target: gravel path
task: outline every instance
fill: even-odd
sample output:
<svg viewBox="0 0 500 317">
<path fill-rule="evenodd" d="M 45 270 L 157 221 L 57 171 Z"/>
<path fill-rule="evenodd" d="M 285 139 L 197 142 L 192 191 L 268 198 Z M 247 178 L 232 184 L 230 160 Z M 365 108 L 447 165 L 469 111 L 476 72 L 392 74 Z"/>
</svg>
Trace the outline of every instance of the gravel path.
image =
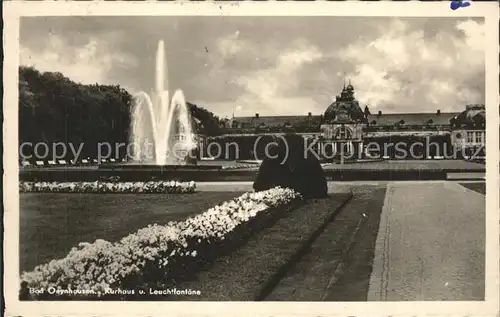
<svg viewBox="0 0 500 317">
<path fill-rule="evenodd" d="M 390 183 L 387 190 L 376 246 L 375 256 L 369 291 L 368 300 L 383 301 L 426 300 L 484 300 L 485 248 L 485 196 L 452 182 L 422 184 Z"/>
</svg>

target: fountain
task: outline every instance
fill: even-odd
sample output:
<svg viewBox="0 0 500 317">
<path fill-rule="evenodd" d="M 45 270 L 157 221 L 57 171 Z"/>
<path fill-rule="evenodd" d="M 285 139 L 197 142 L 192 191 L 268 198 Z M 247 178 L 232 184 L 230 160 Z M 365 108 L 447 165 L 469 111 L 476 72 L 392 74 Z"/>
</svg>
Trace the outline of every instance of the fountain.
<svg viewBox="0 0 500 317">
<path fill-rule="evenodd" d="M 197 139 L 193 131 L 191 116 L 182 91 L 177 89 L 171 97 L 168 90 L 167 74 L 164 42 L 160 40 L 156 51 L 155 78 L 155 85 L 150 94 L 142 91 L 135 95 L 131 116 L 131 128 L 130 143 L 127 147 L 128 157 L 133 162 L 100 164 L 98 170 L 86 171 L 78 176 L 81 179 L 118 179 L 122 181 L 167 180 L 179 180 L 190 181 L 194 179 L 214 179 L 222 169 L 222 166 L 212 164 L 208 165 L 199 165 L 196 153 L 199 149 Z M 66 173 L 65 178 L 77 177 Z"/>
<path fill-rule="evenodd" d="M 134 96 L 134 104 L 131 116 L 131 129 L 132 155 L 134 162 L 146 165 L 184 165 L 188 162 L 192 162 L 192 154 L 197 145 L 193 132 L 190 113 L 187 107 L 183 92 L 179 89 L 175 91 L 170 100 L 168 88 L 166 60 L 163 40 L 159 40 L 156 53 L 155 78 L 155 88 L 150 95 L 143 91 Z"/>
</svg>

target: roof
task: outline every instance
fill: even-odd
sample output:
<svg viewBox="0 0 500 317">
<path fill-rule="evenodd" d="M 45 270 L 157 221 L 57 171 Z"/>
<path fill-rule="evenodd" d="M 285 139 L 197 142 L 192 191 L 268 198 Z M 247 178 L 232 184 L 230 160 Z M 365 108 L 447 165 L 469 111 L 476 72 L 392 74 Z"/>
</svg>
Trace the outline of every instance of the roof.
<svg viewBox="0 0 500 317">
<path fill-rule="evenodd" d="M 336 96 L 335 101 L 327 107 L 324 115 L 325 121 L 336 122 L 361 122 L 365 120 L 364 113 L 354 95 L 354 88 L 350 83 L 346 88 L 345 85 L 343 89 L 340 94 L 341 95 Z"/>
<path fill-rule="evenodd" d="M 383 126 L 394 125 L 403 120 L 405 125 L 413 125 L 422 126 L 427 124 L 430 125 L 449 125 L 451 119 L 459 115 L 461 112 L 450 112 L 446 113 L 394 113 L 378 115 L 374 114 L 368 115 L 368 122 L 371 126 L 375 120 L 375 126 Z M 240 124 L 243 123 L 248 127 L 253 126 L 258 126 L 263 123 L 268 127 L 279 127 L 288 124 L 295 126 L 308 123 L 309 116 L 305 115 L 306 116 L 259 116 L 258 118 L 254 116 L 250 117 L 236 117 L 232 119 Z M 310 118 L 312 125 L 320 125 L 322 117 L 318 115 L 312 115 Z"/>
<path fill-rule="evenodd" d="M 324 117 L 326 121 L 363 121 L 364 117 L 364 114 L 359 105 L 358 101 L 354 100 L 338 100 L 329 105 L 330 106 L 326 109 Z"/>
<path fill-rule="evenodd" d="M 297 126 L 303 124 L 308 124 L 310 119 L 311 125 L 320 125 L 321 121 L 321 116 L 317 115 L 311 115 L 310 118 L 307 114 L 303 116 L 264 116 L 254 117 L 256 116 L 248 117 L 235 117 L 233 120 L 237 122 L 241 125 L 243 123 L 247 126 L 258 126 L 263 124 L 268 127 L 277 127 L 284 126 L 289 123 L 292 126 Z"/>
<path fill-rule="evenodd" d="M 375 126 L 394 125 L 403 120 L 405 125 L 423 125 L 427 124 L 432 125 L 449 125 L 451 119 L 459 114 L 458 112 L 448 113 L 402 113 L 380 114 L 382 115 L 374 114 L 368 115 L 368 123 Z"/>
<path fill-rule="evenodd" d="M 478 125 L 485 124 L 486 118 L 485 105 L 479 104 L 472 104 L 466 106 L 466 110 L 460 113 L 456 116 L 452 122 L 454 126 L 460 126 L 467 125 L 473 126 Z"/>
<path fill-rule="evenodd" d="M 364 137 L 365 139 L 376 138 L 388 137 L 397 136 L 419 136 L 421 137 L 438 135 L 439 136 L 448 135 L 451 133 L 448 131 L 403 131 L 400 130 L 396 131 L 384 131 L 370 132 L 366 132 L 364 133 Z"/>
</svg>

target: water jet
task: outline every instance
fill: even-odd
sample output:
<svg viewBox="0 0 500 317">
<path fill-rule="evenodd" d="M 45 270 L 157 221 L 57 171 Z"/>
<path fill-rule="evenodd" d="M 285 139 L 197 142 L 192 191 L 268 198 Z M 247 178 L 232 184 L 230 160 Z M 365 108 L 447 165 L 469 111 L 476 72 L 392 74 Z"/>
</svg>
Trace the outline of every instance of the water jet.
<svg viewBox="0 0 500 317">
<path fill-rule="evenodd" d="M 193 132 L 190 113 L 186 103 L 184 93 L 179 89 L 175 90 L 171 98 L 168 88 L 168 76 L 164 40 L 159 40 L 156 52 L 155 77 L 155 86 L 151 94 L 141 91 L 134 96 L 134 102 L 131 117 L 131 156 L 133 164 L 164 166 L 169 165 L 182 165 L 191 164 L 197 160 L 193 156 L 194 151 L 197 147 L 196 136 Z"/>
</svg>

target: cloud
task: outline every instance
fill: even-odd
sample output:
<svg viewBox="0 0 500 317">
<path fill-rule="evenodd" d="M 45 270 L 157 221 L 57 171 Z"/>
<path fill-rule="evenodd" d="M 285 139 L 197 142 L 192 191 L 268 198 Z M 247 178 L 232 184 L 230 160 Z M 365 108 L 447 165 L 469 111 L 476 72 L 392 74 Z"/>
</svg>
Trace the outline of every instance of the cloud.
<svg viewBox="0 0 500 317">
<path fill-rule="evenodd" d="M 31 17 L 23 19 L 20 31 L 21 63 L 34 66 L 43 71 L 59 71 L 76 81 L 87 83 L 119 84 L 132 92 L 139 90 L 149 91 L 154 85 L 154 57 L 158 39 L 164 39 L 167 47 L 169 84 L 171 89 L 181 88 L 190 102 L 195 102 L 222 116 L 230 115 L 235 106 L 237 115 L 306 114 L 310 111 L 316 114 L 323 113 L 342 87 L 344 74 L 352 80 L 359 101 L 384 111 L 415 112 L 443 110 L 461 111 L 466 103 L 484 102 L 484 26 L 480 19 L 446 18 L 412 18 L 360 17 L 225 17 L 187 17 Z"/>
<path fill-rule="evenodd" d="M 379 36 L 371 40 L 358 40 L 338 52 L 337 57 L 340 61 L 354 64 L 354 71 L 348 74 L 355 86 L 358 99 L 374 108 L 387 109 L 400 112 L 433 111 L 440 109 L 444 111 L 456 111 L 468 103 L 484 102 L 484 24 L 471 20 L 456 22 L 454 32 L 441 30 L 431 37 L 426 37 L 423 30 L 418 29 L 410 30 L 407 22 L 395 19 L 388 26 L 379 28 Z"/>
<path fill-rule="evenodd" d="M 304 40 L 294 42 L 292 47 L 284 50 L 276 55 L 273 62 L 268 68 L 261 68 L 238 76 L 233 82 L 244 90 L 242 94 L 234 103 L 242 107 L 242 112 L 248 114 L 258 112 L 270 115 L 285 114 L 303 114 L 311 111 L 316 105 L 311 98 L 289 93 L 299 87 L 300 79 L 299 73 L 302 69 L 322 59 L 323 55 L 319 49 Z M 273 49 L 275 53 L 281 51 L 278 49 Z"/>
<path fill-rule="evenodd" d="M 320 49 L 303 39 L 295 39 L 289 42 L 265 41 L 260 42 L 250 38 L 250 34 L 244 34 L 237 30 L 231 33 L 220 36 L 215 40 L 215 52 L 210 51 L 208 60 L 205 66 L 207 70 L 206 75 L 198 78 L 200 86 L 205 86 L 209 83 L 214 92 L 219 92 L 220 101 L 208 100 L 198 100 L 197 103 L 201 104 L 222 116 L 231 115 L 234 109 L 237 116 L 251 116 L 257 113 L 264 115 L 276 115 L 305 114 L 309 111 L 313 112 L 317 104 L 313 99 L 304 94 L 297 94 L 301 81 L 300 73 L 310 66 L 322 60 L 324 56 Z"/>
<path fill-rule="evenodd" d="M 485 35 L 485 30 L 484 23 L 478 23 L 472 20 L 468 20 L 466 21 L 462 21 L 457 23 L 456 28 L 464 34 L 466 39 L 465 44 L 469 46 L 473 50 L 484 51 Z M 459 45 L 462 43 L 458 44 Z"/>
<path fill-rule="evenodd" d="M 246 95 L 241 97 L 235 102 L 231 101 L 227 102 L 209 102 L 197 100 L 193 103 L 201 105 L 210 109 L 216 109 L 216 114 L 222 117 L 230 117 L 234 111 L 235 117 L 248 116 L 253 116 L 257 113 L 263 116 L 270 115 L 306 115 L 310 111 L 312 112 L 318 105 L 314 100 L 308 97 L 277 97 L 273 99 L 273 107 L 269 108 L 266 101 L 251 95 Z"/>
<path fill-rule="evenodd" d="M 226 37 L 219 38 L 217 42 L 216 46 L 220 53 L 222 58 L 226 58 L 234 55 L 244 48 L 245 44 L 244 42 L 239 40 L 239 33 L 238 29 L 235 33 L 230 35 Z"/>
<path fill-rule="evenodd" d="M 100 84 L 109 83 L 116 84 L 117 80 L 111 77 L 111 71 L 117 68 L 129 67 L 136 65 L 136 60 L 131 56 L 112 49 L 104 38 L 89 37 L 85 44 L 77 45 L 71 45 L 66 38 L 51 33 L 42 47 L 34 49 L 27 46 L 21 46 L 20 51 L 20 65 L 32 66 L 41 71 L 45 71 L 60 72 L 74 81 L 85 84 L 102 83 Z"/>
</svg>

